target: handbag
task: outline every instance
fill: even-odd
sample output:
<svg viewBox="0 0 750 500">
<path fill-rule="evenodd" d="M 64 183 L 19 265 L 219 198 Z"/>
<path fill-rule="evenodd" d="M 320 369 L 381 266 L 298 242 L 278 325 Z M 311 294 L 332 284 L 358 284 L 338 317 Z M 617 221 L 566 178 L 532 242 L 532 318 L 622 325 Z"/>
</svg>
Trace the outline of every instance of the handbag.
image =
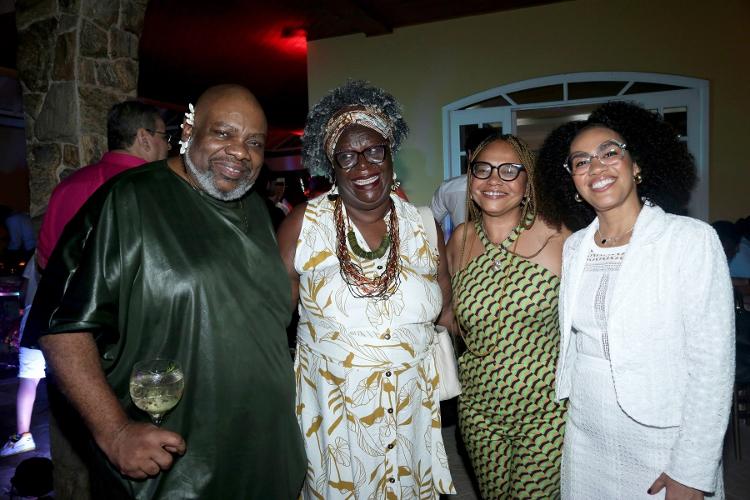
<svg viewBox="0 0 750 500">
<path fill-rule="evenodd" d="M 458 376 L 458 369 L 454 349 L 452 337 L 446 328 L 440 325 L 435 325 L 435 330 L 433 346 L 433 354 L 439 381 L 438 384 L 439 400 L 444 401 L 453 398 L 461 394 L 462 390 Z"/>
<path fill-rule="evenodd" d="M 438 377 L 438 386 L 439 400 L 444 401 L 453 398 L 461 394 L 461 387 L 458 375 L 458 368 L 452 338 L 446 327 L 439 325 L 435 325 L 432 346 L 434 360 Z M 428 241 L 434 249 L 438 249 L 436 223 L 428 206 L 417 207 L 422 219 L 423 225 Z"/>
</svg>

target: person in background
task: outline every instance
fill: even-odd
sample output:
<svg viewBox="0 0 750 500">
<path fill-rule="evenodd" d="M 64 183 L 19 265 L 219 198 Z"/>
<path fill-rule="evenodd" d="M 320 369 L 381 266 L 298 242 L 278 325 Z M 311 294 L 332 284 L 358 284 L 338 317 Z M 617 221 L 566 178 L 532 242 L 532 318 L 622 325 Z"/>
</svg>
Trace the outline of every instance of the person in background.
<svg viewBox="0 0 750 500">
<path fill-rule="evenodd" d="M 720 240 L 728 262 L 731 262 L 732 260 L 738 252 L 741 240 L 741 236 L 736 225 L 730 221 L 724 220 L 719 220 L 712 223 L 711 225 L 716 232 Z"/>
<path fill-rule="evenodd" d="M 18 385 L 16 399 L 16 433 L 10 436 L 7 441 L 0 450 L 0 458 L 36 450 L 36 444 L 31 433 L 31 419 L 38 385 L 41 379 L 45 377 L 45 361 L 41 350 L 19 347 L 19 358 Z M 24 268 L 22 289 L 23 305 L 23 314 L 19 330 L 19 343 L 22 339 L 26 322 L 40 277 L 36 264 L 36 258 L 33 254 Z"/>
<path fill-rule="evenodd" d="M 739 245 L 736 253 L 730 262 L 730 273 L 733 278 L 739 278 L 750 279 L 750 216 L 736 220 L 735 226 L 737 233 L 740 237 Z"/>
<path fill-rule="evenodd" d="M 740 218 L 734 225 L 740 238 L 739 244 L 736 253 L 731 260 L 729 265 L 734 287 L 740 295 L 743 306 L 746 310 L 750 311 L 750 217 Z"/>
<path fill-rule="evenodd" d="M 539 214 L 535 159 L 525 143 L 513 136 L 494 133 L 478 145 L 469 161 L 469 177 L 465 205 L 469 207 L 467 222 L 457 227 L 448 243 L 447 256 L 452 279 L 455 315 L 466 349 L 459 359 L 459 373 L 463 392 L 459 397 L 459 425 L 484 499 L 556 498 L 559 493 L 559 475 L 563 436 L 564 405 L 556 401 L 553 390 L 555 362 L 558 352 L 557 306 L 563 242 L 570 233 L 553 214 Z"/>
<path fill-rule="evenodd" d="M 276 207 L 283 211 L 285 216 L 289 214 L 293 207 L 284 197 L 286 189 L 286 181 L 284 177 L 276 177 L 271 184 L 269 191 L 269 197 Z"/>
<path fill-rule="evenodd" d="M 110 178 L 125 170 L 149 162 L 166 158 L 170 145 L 164 122 L 155 107 L 136 101 L 126 101 L 114 105 L 108 112 L 107 121 L 108 152 L 97 163 L 83 167 L 67 177 L 53 190 L 42 222 L 38 247 L 34 259 L 29 261 L 28 272 L 23 272 L 29 283 L 21 332 L 21 336 L 33 301 L 38 275 L 44 268 L 65 226 L 95 190 Z M 21 346 L 19 350 L 19 385 L 16 398 L 17 432 L 10 437 L 0 451 L 0 457 L 34 450 L 36 445 L 29 429 L 38 383 L 44 376 L 46 366 L 42 351 Z"/>
<path fill-rule="evenodd" d="M 157 109 L 152 106 L 136 101 L 126 101 L 113 105 L 107 116 L 107 132 L 108 150 L 98 162 L 84 167 L 74 172 L 58 184 L 51 195 L 39 234 L 39 249 L 37 257 L 37 265 L 43 270 L 65 226 L 90 196 L 103 184 L 111 178 L 128 169 L 166 158 L 171 145 L 171 136 L 165 131 L 165 124 Z"/>
<path fill-rule="evenodd" d="M 568 125 L 548 138 L 540 151 L 540 175 L 547 177 L 541 196 L 565 211 L 573 212 L 572 206 L 582 205 L 596 218 L 565 241 L 560 299 L 561 342 L 556 377 L 557 398 L 568 401 L 562 464 L 561 497 L 565 500 L 581 500 L 605 498 L 699 500 L 708 494 L 724 499 L 721 460 L 724 436 L 729 416 L 735 361 L 735 339 L 732 291 L 725 254 L 715 231 L 706 223 L 676 214 L 685 210 L 696 176 L 692 158 L 672 127 L 659 116 L 632 103 L 609 102 L 594 110 L 586 122 Z"/>
<path fill-rule="evenodd" d="M 279 229 L 279 245 L 292 285 L 292 307 L 299 306 L 298 338 L 295 365 L 297 381 L 297 417 L 305 439 L 309 469 L 302 498 L 437 498 L 441 493 L 455 494 L 441 433 L 438 382 L 432 351 L 435 321 L 450 326 L 450 287 L 441 234 L 436 248 L 428 241 L 424 224 L 435 224 L 435 219 L 423 220 L 418 209 L 395 194 L 394 156 L 408 132 L 399 103 L 387 92 L 362 81 L 351 81 L 329 93 L 309 111 L 303 137 L 303 164 L 311 173 L 335 179 L 335 186 L 327 193 L 296 207 Z"/>
<path fill-rule="evenodd" d="M 14 210 L 6 206 L 0 206 L 0 219 L 2 219 L 8 233 L 8 243 L 6 248 L 4 257 L 8 260 L 21 261 L 25 261 L 32 255 L 37 244 L 32 223 L 28 213 L 20 212 Z"/>
<path fill-rule="evenodd" d="M 294 413 L 294 378 L 284 329 L 288 320 L 290 289 L 263 199 L 251 189 L 263 163 L 267 126 L 265 116 L 256 98 L 244 86 L 222 85 L 207 89 L 184 119 L 181 140 L 181 155 L 124 172 L 96 192 L 68 224 L 46 268 L 33 305 L 24 342 L 41 344 L 56 382 L 74 411 L 69 418 L 86 427 L 79 443 L 87 448 L 93 498 L 232 498 L 297 499 L 305 472 L 304 449 Z M 184 369 L 184 391 L 180 403 L 166 415 L 160 427 L 153 425 L 146 413 L 136 408 L 129 394 L 130 374 L 135 362 L 157 358 L 177 360 Z"/>
<path fill-rule="evenodd" d="M 255 184 L 255 189 L 264 201 L 270 217 L 271 219 L 274 232 L 277 231 L 287 214 L 277 205 L 273 198 L 274 193 L 274 188 L 270 176 L 270 169 L 265 163 L 262 167 Z"/>
</svg>

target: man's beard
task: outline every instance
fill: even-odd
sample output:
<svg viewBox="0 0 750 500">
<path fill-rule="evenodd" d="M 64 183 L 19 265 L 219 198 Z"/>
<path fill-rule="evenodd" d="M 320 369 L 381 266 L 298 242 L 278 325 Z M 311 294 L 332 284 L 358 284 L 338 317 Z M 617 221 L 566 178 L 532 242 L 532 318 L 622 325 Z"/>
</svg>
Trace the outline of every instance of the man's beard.
<svg viewBox="0 0 750 500">
<path fill-rule="evenodd" d="M 243 196 L 252 188 L 254 181 L 247 179 L 241 179 L 237 181 L 237 185 L 234 189 L 225 192 L 218 189 L 215 184 L 214 180 L 217 174 L 208 168 L 204 171 L 197 168 L 190 157 L 190 150 L 192 146 L 192 137 L 188 141 L 188 146 L 183 158 L 186 167 L 189 173 L 195 180 L 200 188 L 210 196 L 221 201 L 228 201 L 235 200 Z"/>
</svg>

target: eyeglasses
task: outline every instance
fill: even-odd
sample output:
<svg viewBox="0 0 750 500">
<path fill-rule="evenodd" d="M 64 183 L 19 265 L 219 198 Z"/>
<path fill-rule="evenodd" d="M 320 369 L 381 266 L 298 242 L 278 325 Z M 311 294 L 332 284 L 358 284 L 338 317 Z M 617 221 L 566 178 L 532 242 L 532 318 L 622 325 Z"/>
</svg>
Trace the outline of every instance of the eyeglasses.
<svg viewBox="0 0 750 500">
<path fill-rule="evenodd" d="M 339 166 L 345 170 L 350 170 L 358 164 L 360 154 L 369 164 L 379 165 L 384 162 L 388 145 L 383 144 L 368 147 L 362 151 L 357 151 L 351 150 L 334 153 L 334 157 Z"/>
<path fill-rule="evenodd" d="M 490 178 L 494 169 L 497 169 L 499 177 L 504 181 L 512 181 L 516 179 L 520 173 L 520 172 L 526 168 L 521 164 L 513 163 L 505 163 L 495 166 L 483 161 L 476 161 L 471 164 L 471 173 L 475 178 L 484 180 Z"/>
<path fill-rule="evenodd" d="M 624 156 L 627 146 L 614 140 L 610 139 L 600 144 L 596 149 L 594 154 L 590 154 L 583 152 L 577 152 L 570 155 L 567 159 L 563 166 L 571 175 L 582 175 L 588 172 L 594 158 L 598 159 L 601 164 L 607 166 L 613 165 L 619 162 Z"/>
<path fill-rule="evenodd" d="M 147 131 L 152 134 L 156 134 L 163 135 L 166 142 L 171 146 L 171 144 L 172 136 L 166 132 L 159 131 L 152 129 L 144 129 Z"/>
</svg>

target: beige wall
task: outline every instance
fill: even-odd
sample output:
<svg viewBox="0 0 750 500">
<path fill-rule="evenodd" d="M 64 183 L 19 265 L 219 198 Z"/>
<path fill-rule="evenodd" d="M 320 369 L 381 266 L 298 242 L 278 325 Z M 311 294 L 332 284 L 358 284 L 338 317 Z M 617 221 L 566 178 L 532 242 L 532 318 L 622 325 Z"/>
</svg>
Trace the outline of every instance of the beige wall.
<svg viewBox="0 0 750 500">
<path fill-rule="evenodd" d="M 746 0 L 723 0 L 711 3 L 679 0 L 575 0 L 567 2 L 399 29 L 389 35 L 368 38 L 360 34 L 309 43 L 308 68 L 310 102 L 315 104 L 326 91 L 344 82 L 347 77 L 366 79 L 392 92 L 404 106 L 411 133 L 395 163 L 409 197 L 416 203 L 425 204 L 443 177 L 441 107 L 460 98 L 507 83 L 561 73 L 599 71 L 634 71 L 673 74 L 705 79 L 710 82 L 710 219 L 736 218 L 750 214 L 750 157 L 746 152 L 749 138 L 750 94 L 750 3 Z"/>
</svg>

